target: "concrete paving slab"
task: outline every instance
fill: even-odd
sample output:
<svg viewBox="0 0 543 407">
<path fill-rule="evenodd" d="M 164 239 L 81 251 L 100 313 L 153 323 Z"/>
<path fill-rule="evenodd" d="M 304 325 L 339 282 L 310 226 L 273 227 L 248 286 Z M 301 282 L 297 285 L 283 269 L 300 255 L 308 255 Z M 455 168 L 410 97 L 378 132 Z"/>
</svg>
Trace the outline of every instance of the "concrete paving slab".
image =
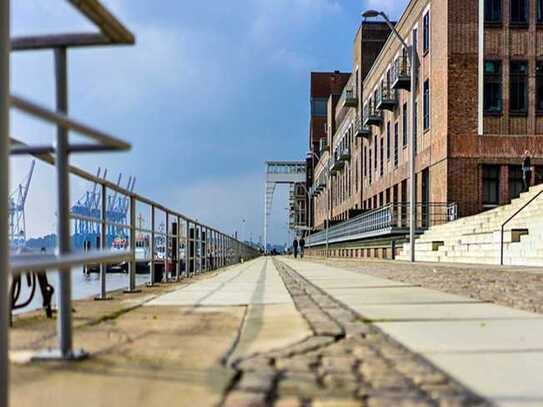
<svg viewBox="0 0 543 407">
<path fill-rule="evenodd" d="M 485 352 L 473 353 L 457 353 L 425 354 L 426 358 L 439 367 L 446 370 L 455 377 L 462 377 L 463 381 L 470 383 L 472 389 L 480 394 L 492 395 L 492 400 L 501 406 L 514 407 L 539 407 L 543 405 L 543 385 L 533 385 L 537 380 L 541 384 L 541 377 L 543 370 L 543 352 L 513 352 L 507 353 Z"/>
<path fill-rule="evenodd" d="M 357 304 L 351 303 L 350 307 L 356 311 L 361 313 L 369 320 L 376 322 L 426 321 L 443 321 L 466 320 L 474 319 L 477 320 L 504 320 L 527 319 L 543 319 L 543 315 L 517 310 L 510 308 L 487 303 L 464 303 L 434 304 L 430 307 L 426 304 L 393 304 L 379 305 Z"/>
<path fill-rule="evenodd" d="M 375 325 L 408 348 L 421 354 L 464 384 L 498 405 L 508 406 L 542 406 L 543 402 L 543 348 L 541 340 L 543 336 L 543 320 L 542 315 L 512 309 L 420 287 L 401 287 L 391 286 L 392 281 L 315 263 L 285 259 L 286 263 L 300 273 L 305 278 L 365 317 L 377 320 Z M 373 288 L 363 287 L 370 282 L 377 285 Z M 345 289 L 337 287 L 340 283 L 352 288 Z M 380 279 L 381 287 L 377 286 Z"/>
</svg>

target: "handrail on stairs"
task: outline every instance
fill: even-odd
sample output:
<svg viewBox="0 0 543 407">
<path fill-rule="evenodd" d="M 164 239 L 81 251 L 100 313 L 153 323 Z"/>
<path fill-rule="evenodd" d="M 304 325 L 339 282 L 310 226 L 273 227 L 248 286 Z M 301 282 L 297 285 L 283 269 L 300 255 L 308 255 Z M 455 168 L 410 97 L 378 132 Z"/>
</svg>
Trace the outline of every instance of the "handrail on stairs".
<svg viewBox="0 0 543 407">
<path fill-rule="evenodd" d="M 512 220 L 543 193 L 543 189 L 542 189 L 533 197 L 506 220 L 502 223 L 501 227 L 500 244 L 500 265 L 504 265 L 504 234 L 505 226 Z"/>
</svg>

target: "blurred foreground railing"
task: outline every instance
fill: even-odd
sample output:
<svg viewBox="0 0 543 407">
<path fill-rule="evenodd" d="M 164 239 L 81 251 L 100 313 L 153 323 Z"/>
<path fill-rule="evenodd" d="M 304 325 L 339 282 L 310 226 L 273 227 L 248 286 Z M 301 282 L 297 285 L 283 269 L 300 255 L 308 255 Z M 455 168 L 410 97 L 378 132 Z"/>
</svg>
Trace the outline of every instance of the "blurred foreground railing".
<svg viewBox="0 0 543 407">
<path fill-rule="evenodd" d="M 69 165 L 69 156 L 74 153 L 123 151 L 130 150 L 130 144 L 68 117 L 67 48 L 103 45 L 134 44 L 134 36 L 96 0 L 85 2 L 67 0 L 96 25 L 100 32 L 95 34 L 65 34 L 17 38 L 10 41 L 10 0 L 0 0 L 0 407 L 8 406 L 9 395 L 8 326 L 9 315 L 8 278 L 26 272 L 49 270 L 59 271 L 58 301 L 58 349 L 45 351 L 35 354 L 33 359 L 73 360 L 87 356 L 84 351 L 75 351 L 73 347 L 72 318 L 71 272 L 75 266 L 92 264 L 100 265 L 101 283 L 100 299 L 106 299 L 106 265 L 128 262 L 128 292 L 135 292 L 136 250 L 136 233 L 150 234 L 150 285 L 155 284 L 155 266 L 159 261 L 164 263 L 163 283 L 230 265 L 258 256 L 258 251 L 228 235 L 177 212 L 154 201 L 80 169 Z M 10 255 L 8 231 L 9 160 L 9 155 L 31 155 L 56 167 L 56 184 L 58 252 L 54 255 Z M 56 94 L 56 112 L 17 96 L 10 96 L 10 67 L 9 56 L 11 49 L 19 51 L 50 48 L 54 51 Z M 101 236 L 99 249 L 83 253 L 73 253 L 71 246 L 71 219 L 80 219 L 84 216 L 70 213 L 70 173 L 101 186 L 101 215 L 84 218 L 100 225 Z M 9 112 L 10 108 L 55 125 L 57 129 L 56 140 L 49 145 L 29 145 L 9 137 Z M 116 224 L 107 218 L 106 198 L 109 190 L 123 195 L 129 199 L 129 220 L 127 224 Z M 128 231 L 129 241 L 124 247 L 108 250 L 104 233 L 109 225 Z M 139 202 L 151 208 L 151 225 L 149 230 L 136 223 L 136 206 Z M 166 219 L 166 231 L 156 231 L 155 211 L 161 211 Z M 85 143 L 70 143 L 69 131 L 75 132 L 93 142 Z M 156 244 L 158 236 L 164 240 L 163 253 L 159 256 Z"/>
</svg>

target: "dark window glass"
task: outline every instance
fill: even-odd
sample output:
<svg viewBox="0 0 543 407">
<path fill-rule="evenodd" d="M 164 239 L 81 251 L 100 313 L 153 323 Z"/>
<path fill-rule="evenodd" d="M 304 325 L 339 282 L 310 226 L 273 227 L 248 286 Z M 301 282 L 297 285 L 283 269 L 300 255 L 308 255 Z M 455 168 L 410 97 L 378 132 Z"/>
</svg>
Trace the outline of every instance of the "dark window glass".
<svg viewBox="0 0 543 407">
<path fill-rule="evenodd" d="M 539 23 L 543 22 L 543 0 L 537 0 L 537 22 Z"/>
<path fill-rule="evenodd" d="M 376 138 L 374 144 L 374 171 L 377 172 L 378 158 L 377 153 L 378 155 L 378 146 L 379 140 L 380 139 Z"/>
<path fill-rule="evenodd" d="M 483 165 L 483 204 L 488 205 L 497 205 L 499 202 L 499 166 L 495 165 Z"/>
<path fill-rule="evenodd" d="M 488 60 L 484 62 L 484 111 L 488 113 L 502 113 L 502 68 L 501 61 L 490 61 Z"/>
<path fill-rule="evenodd" d="M 368 172 L 369 182 L 371 185 L 372 181 L 372 156 L 371 147 L 369 147 L 369 151 L 368 158 L 369 156 L 368 167 Z"/>
<path fill-rule="evenodd" d="M 502 18 L 502 0 L 485 0 L 485 22 L 492 23 L 497 23 L 501 22 Z"/>
<path fill-rule="evenodd" d="M 516 24 L 526 24 L 528 21 L 528 0 L 511 0 L 511 23 Z"/>
<path fill-rule="evenodd" d="M 381 137 L 380 142 L 380 175 L 383 176 L 384 172 L 384 141 L 383 137 Z"/>
<path fill-rule="evenodd" d="M 363 164 L 363 172 L 365 178 L 367 175 L 367 148 L 368 147 L 364 146 Z"/>
<path fill-rule="evenodd" d="M 528 63 L 525 61 L 511 61 L 510 70 L 510 110 L 513 112 L 519 112 L 523 113 L 527 111 L 528 95 Z"/>
<path fill-rule="evenodd" d="M 423 33 L 423 51 L 426 52 L 429 50 L 430 46 L 430 12 L 428 12 L 424 15 L 423 22 L 423 28 L 424 26 Z"/>
<path fill-rule="evenodd" d="M 321 117 L 326 117 L 327 115 L 327 99 L 325 98 L 312 98 L 311 105 L 311 112 L 312 116 Z"/>
<path fill-rule="evenodd" d="M 425 130 L 430 128 L 430 86 L 428 78 L 424 83 L 424 92 L 423 111 L 424 109 L 423 116 L 424 128 Z"/>
<path fill-rule="evenodd" d="M 509 198 L 512 199 L 518 198 L 522 192 L 524 188 L 523 181 L 523 177 L 522 166 L 518 165 L 510 165 L 509 168 Z"/>
<path fill-rule="evenodd" d="M 386 134 L 386 154 L 387 160 L 390 160 L 391 148 L 391 125 L 390 120 L 388 123 L 387 121 Z"/>
<path fill-rule="evenodd" d="M 402 121 L 403 141 L 403 145 L 406 146 L 408 142 L 408 111 L 407 104 L 406 102 L 403 106 L 402 113 Z"/>
<path fill-rule="evenodd" d="M 543 62 L 539 61 L 536 64 L 536 110 L 539 112 L 543 112 Z"/>
<path fill-rule="evenodd" d="M 394 132 L 394 166 L 397 167 L 399 162 L 399 123 L 397 122 L 395 123 Z"/>
</svg>

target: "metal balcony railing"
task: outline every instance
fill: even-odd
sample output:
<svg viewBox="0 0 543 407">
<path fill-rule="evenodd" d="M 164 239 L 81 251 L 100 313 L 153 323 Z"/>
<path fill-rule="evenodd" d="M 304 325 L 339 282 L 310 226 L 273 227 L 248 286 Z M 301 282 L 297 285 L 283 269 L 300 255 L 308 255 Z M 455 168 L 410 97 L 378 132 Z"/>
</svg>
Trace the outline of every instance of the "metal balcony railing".
<svg viewBox="0 0 543 407">
<path fill-rule="evenodd" d="M 378 93 L 377 104 L 377 109 L 382 110 L 394 111 L 398 103 L 397 91 L 389 86 L 388 84 L 384 83 L 380 86 Z"/>
<path fill-rule="evenodd" d="M 345 161 L 350 161 L 351 157 L 350 147 L 346 147 L 342 149 L 341 149 L 339 157 L 340 160 Z"/>
<path fill-rule="evenodd" d="M 354 131 L 355 137 L 369 137 L 370 133 L 370 131 L 368 127 L 363 124 L 363 120 L 361 116 L 357 117 L 354 123 Z"/>
<path fill-rule="evenodd" d="M 363 126 L 367 127 L 372 126 L 380 126 L 383 121 L 383 116 L 382 111 L 376 110 L 374 101 L 369 100 L 364 107 L 363 114 Z"/>
<path fill-rule="evenodd" d="M 391 78 L 392 88 L 397 89 L 410 90 L 411 84 L 411 66 L 410 61 L 408 56 L 404 51 L 394 62 L 391 71 Z"/>
<path fill-rule="evenodd" d="M 403 233 L 407 233 L 409 226 L 409 203 L 395 203 L 373 210 L 367 212 L 330 228 L 311 235 L 306 240 L 307 247 L 323 245 L 328 239 L 328 243 L 335 243 Z M 420 233 L 432 226 L 441 224 L 456 220 L 457 211 L 456 204 L 436 203 L 417 203 L 416 207 L 417 215 L 417 231 Z"/>
</svg>

